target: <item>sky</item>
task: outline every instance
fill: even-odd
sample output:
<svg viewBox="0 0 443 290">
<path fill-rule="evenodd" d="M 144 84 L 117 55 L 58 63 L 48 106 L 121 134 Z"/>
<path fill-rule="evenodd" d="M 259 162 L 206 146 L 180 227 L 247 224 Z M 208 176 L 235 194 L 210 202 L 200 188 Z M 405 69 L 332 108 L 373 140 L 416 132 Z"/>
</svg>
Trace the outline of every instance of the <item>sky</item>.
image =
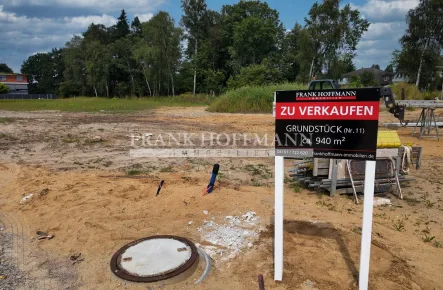
<svg viewBox="0 0 443 290">
<path fill-rule="evenodd" d="M 60 48 L 75 35 L 79 35 L 86 30 L 90 23 L 100 23 L 109 26 L 114 24 L 122 9 L 126 9 L 130 21 L 137 15 L 141 21 L 147 21 L 160 10 L 169 12 L 178 24 L 182 14 L 179 0 L 12 0 L 0 0 L 0 63 L 7 63 L 15 72 L 19 72 L 23 61 L 35 53 L 50 51 L 54 47 Z M 357 48 L 357 57 L 353 60 L 357 68 L 367 67 L 378 63 L 383 70 L 391 60 L 391 54 L 393 50 L 399 48 L 399 38 L 403 35 L 406 28 L 405 17 L 406 13 L 417 6 L 419 0 L 343 0 L 342 5 L 350 3 L 353 8 L 357 8 L 365 18 L 371 22 L 369 29 L 363 36 Z M 267 0 L 268 4 L 279 12 L 280 18 L 286 29 L 291 29 L 297 21 L 303 25 L 304 19 L 315 0 Z M 236 4 L 238 0 L 206 0 L 209 9 L 220 11 L 223 5 Z"/>
</svg>

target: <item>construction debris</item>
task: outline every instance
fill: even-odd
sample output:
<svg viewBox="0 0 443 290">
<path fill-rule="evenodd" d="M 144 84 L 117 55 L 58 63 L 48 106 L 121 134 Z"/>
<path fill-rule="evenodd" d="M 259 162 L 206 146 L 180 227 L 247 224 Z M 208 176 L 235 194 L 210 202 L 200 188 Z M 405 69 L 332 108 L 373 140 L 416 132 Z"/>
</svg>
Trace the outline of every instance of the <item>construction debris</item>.
<svg viewBox="0 0 443 290">
<path fill-rule="evenodd" d="M 53 235 L 49 235 L 46 233 L 41 231 L 37 231 L 36 233 L 38 236 L 38 240 L 41 240 L 45 239 L 49 240 L 53 238 L 55 236 Z"/>
<path fill-rule="evenodd" d="M 380 206 L 389 205 L 389 206 L 392 205 L 391 200 L 387 198 L 375 197 L 373 202 L 373 206 L 376 207 Z"/>
<path fill-rule="evenodd" d="M 240 216 L 227 216 L 222 220 L 226 222 L 222 224 L 212 221 L 205 221 L 202 227 L 197 228 L 197 231 L 201 233 L 202 239 L 211 244 L 210 246 L 202 246 L 206 252 L 215 262 L 226 261 L 231 259 L 238 255 L 244 248 L 252 248 L 254 243 L 258 238 L 260 230 L 261 231 L 265 229 L 260 226 L 261 218 L 257 216 L 255 212 L 250 211 Z"/>
<path fill-rule="evenodd" d="M 34 195 L 32 193 L 30 194 L 29 194 L 22 198 L 22 201 L 21 199 L 20 203 L 24 203 L 33 198 Z"/>
</svg>

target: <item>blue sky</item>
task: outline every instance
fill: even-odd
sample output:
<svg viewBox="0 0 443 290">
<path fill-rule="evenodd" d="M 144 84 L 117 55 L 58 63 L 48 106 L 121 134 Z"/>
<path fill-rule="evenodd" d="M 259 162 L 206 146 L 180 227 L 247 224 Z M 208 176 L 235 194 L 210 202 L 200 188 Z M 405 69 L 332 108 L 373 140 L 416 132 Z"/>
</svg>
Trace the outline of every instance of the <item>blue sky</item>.
<svg viewBox="0 0 443 290">
<path fill-rule="evenodd" d="M 168 11 L 178 24 L 181 16 L 180 0 L 51 0 L 0 0 L 0 44 L 0 63 L 7 63 L 14 71 L 19 71 L 23 61 L 33 54 L 48 51 L 54 47 L 62 47 L 75 34 L 79 34 L 85 30 L 91 22 L 104 24 L 108 26 L 115 23 L 121 9 L 126 9 L 130 18 L 137 16 L 143 21 L 147 20 L 160 10 Z M 383 70 L 390 61 L 392 51 L 399 47 L 398 40 L 403 34 L 406 28 L 405 17 L 408 10 L 417 6 L 419 0 L 343 0 L 342 5 L 350 3 L 354 8 L 358 8 L 364 17 L 371 22 L 370 28 L 364 35 L 358 47 L 355 63 L 357 68 L 379 64 Z M 267 0 L 268 4 L 280 13 L 280 18 L 287 29 L 291 29 L 296 22 L 303 23 L 304 19 L 315 0 Z M 208 8 L 219 11 L 222 5 L 236 4 L 238 0 L 207 0 Z"/>
</svg>

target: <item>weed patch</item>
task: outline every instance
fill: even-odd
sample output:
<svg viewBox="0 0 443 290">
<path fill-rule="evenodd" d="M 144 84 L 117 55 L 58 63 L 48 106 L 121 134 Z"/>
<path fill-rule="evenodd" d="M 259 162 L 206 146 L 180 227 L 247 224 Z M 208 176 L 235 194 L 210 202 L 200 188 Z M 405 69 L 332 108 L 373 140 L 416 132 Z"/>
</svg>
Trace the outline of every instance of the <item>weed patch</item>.
<svg viewBox="0 0 443 290">
<path fill-rule="evenodd" d="M 247 86 L 232 90 L 230 90 L 221 96 L 209 106 L 208 111 L 215 112 L 242 113 L 272 113 L 272 105 L 275 91 L 280 90 L 299 90 L 306 89 L 306 85 L 295 83 L 287 83 L 283 84 L 262 86 Z"/>
<path fill-rule="evenodd" d="M 397 231 L 401 232 L 405 231 L 405 227 L 404 222 L 403 220 L 397 220 L 397 221 L 393 223 L 393 228 Z"/>
</svg>

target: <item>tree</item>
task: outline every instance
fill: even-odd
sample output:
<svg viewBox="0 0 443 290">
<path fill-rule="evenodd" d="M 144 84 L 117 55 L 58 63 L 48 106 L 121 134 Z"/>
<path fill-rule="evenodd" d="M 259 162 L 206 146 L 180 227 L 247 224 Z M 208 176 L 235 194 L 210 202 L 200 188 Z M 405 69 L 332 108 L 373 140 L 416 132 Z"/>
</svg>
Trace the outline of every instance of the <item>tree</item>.
<svg viewBox="0 0 443 290">
<path fill-rule="evenodd" d="M 29 83 L 29 90 L 31 93 L 56 94 L 62 81 L 63 77 L 64 66 L 62 56 L 62 49 L 54 49 L 50 52 L 46 53 L 38 53 L 29 57 L 23 64 L 20 71 L 27 76 Z"/>
<path fill-rule="evenodd" d="M 109 29 L 105 26 L 101 24 L 97 24 L 92 23 L 88 28 L 86 32 L 83 33 L 83 37 L 86 42 L 93 41 L 97 41 L 105 45 L 109 44 L 112 40 Z"/>
<path fill-rule="evenodd" d="M 239 74 L 234 77 L 231 77 L 227 84 L 229 89 L 242 87 L 243 86 L 254 85 L 258 86 L 263 85 L 267 85 L 280 82 L 283 80 L 283 76 L 281 72 L 273 66 L 269 61 L 265 60 L 263 63 L 258 65 L 254 64 L 242 68 Z"/>
<path fill-rule="evenodd" d="M 193 60 L 194 66 L 194 79 L 193 94 L 195 95 L 196 91 L 197 77 L 197 62 L 199 42 L 203 36 L 205 27 L 205 21 L 204 17 L 207 12 L 207 6 L 205 0 L 182 0 L 181 3 L 184 14 L 181 21 L 187 33 L 188 47 L 193 47 L 193 53 L 191 56 L 188 49 L 188 56 Z"/>
<path fill-rule="evenodd" d="M 0 94 L 8 94 L 10 92 L 10 88 L 6 85 L 2 83 L 0 83 Z"/>
<path fill-rule="evenodd" d="M 86 44 L 86 59 L 85 63 L 87 76 L 86 77 L 87 83 L 92 86 L 96 97 L 98 96 L 98 92 L 101 88 L 105 89 L 105 93 L 108 98 L 109 96 L 109 88 L 110 68 L 110 64 L 112 59 L 106 46 L 97 41 L 93 41 Z"/>
<path fill-rule="evenodd" d="M 86 48 L 85 44 L 80 36 L 75 36 L 68 42 L 67 42 L 63 51 L 63 59 L 65 67 L 63 74 L 63 82 L 61 83 L 59 91 L 61 95 L 65 96 L 80 95 L 85 96 L 88 92 L 87 84 L 86 63 Z"/>
<path fill-rule="evenodd" d="M 313 67 L 316 56 L 315 43 L 309 32 L 307 28 L 303 28 L 300 32 L 299 39 L 299 51 L 297 57 L 298 61 L 300 65 L 300 71 L 296 79 L 299 82 L 305 83 L 309 82 L 312 78 L 313 74 Z"/>
<path fill-rule="evenodd" d="M 224 44 L 227 49 L 229 59 L 227 68 L 228 76 L 239 73 L 242 67 L 254 64 L 259 64 L 265 59 L 276 61 L 281 58 L 281 49 L 284 36 L 284 28 L 279 18 L 279 14 L 275 9 L 271 9 L 266 2 L 241 0 L 237 4 L 231 5 L 224 5 L 222 8 L 222 20 Z"/>
<path fill-rule="evenodd" d="M 123 38 L 130 34 L 130 28 L 128 22 L 126 13 L 124 9 L 121 12 L 120 16 L 118 17 L 117 22 L 114 29 L 114 40 L 119 40 L 117 39 Z"/>
<path fill-rule="evenodd" d="M 370 67 L 373 68 L 380 70 L 380 66 L 378 64 L 374 64 Z"/>
<path fill-rule="evenodd" d="M 301 35 L 304 28 L 298 23 L 296 23 L 293 29 L 286 33 L 284 38 L 283 45 L 283 69 L 286 80 L 291 81 L 295 81 L 297 76 L 300 72 L 300 61 L 299 56 L 301 49 Z"/>
<path fill-rule="evenodd" d="M 135 61 L 139 65 L 142 70 L 144 79 L 147 86 L 149 92 L 149 96 L 153 97 L 153 92 L 151 87 L 150 80 L 154 74 L 155 53 L 155 49 L 145 42 L 141 40 L 134 46 L 134 52 L 133 56 Z"/>
<path fill-rule="evenodd" d="M 365 87 L 375 86 L 379 84 L 378 83 L 375 74 L 372 72 L 366 71 L 362 73 L 360 77 L 361 81 L 361 84 Z"/>
<path fill-rule="evenodd" d="M 174 26 L 174 22 L 168 13 L 161 11 L 153 16 L 149 21 L 142 24 L 142 35 L 141 42 L 136 46 L 135 57 L 138 63 L 143 69 L 146 82 L 152 84 L 152 86 L 149 85 L 153 95 L 170 94 L 175 95 L 175 82 L 176 74 L 178 70 L 181 57 L 181 48 L 180 41 L 182 37 L 182 30 Z"/>
<path fill-rule="evenodd" d="M 329 66 L 328 70 L 325 74 L 325 77 L 333 79 L 340 79 L 343 74 L 350 72 L 357 70 L 356 69 L 353 63 L 354 54 L 350 53 L 347 53 L 331 59 L 331 66 Z"/>
<path fill-rule="evenodd" d="M 359 10 L 352 10 L 349 3 L 340 9 L 340 0 L 325 0 L 320 4 L 315 2 L 309 12 L 309 16 L 305 20 L 309 34 L 312 39 L 312 45 L 315 53 L 311 61 L 310 77 L 319 73 L 323 73 L 329 71 L 336 61 L 337 57 L 344 53 L 353 55 L 357 45 L 361 38 L 363 33 L 368 30 L 370 23 L 361 17 Z"/>
<path fill-rule="evenodd" d="M 136 16 L 133 20 L 131 24 L 131 29 L 132 33 L 137 34 L 135 35 L 140 35 L 141 33 L 141 23 L 138 17 Z"/>
<path fill-rule="evenodd" d="M 359 88 L 363 86 L 361 80 L 360 76 L 356 75 L 352 75 L 349 80 L 349 87 L 352 88 Z"/>
<path fill-rule="evenodd" d="M 408 30 L 407 28 L 406 33 L 401 40 L 402 45 L 407 47 L 405 53 L 409 50 L 409 54 L 413 54 L 418 55 L 419 62 L 417 71 L 416 82 L 416 87 L 419 88 L 421 77 L 425 62 L 425 58 L 430 56 L 438 54 L 443 45 L 443 16 L 443 1 L 439 0 L 420 0 L 420 2 L 416 8 L 409 11 L 407 18 Z"/>
<path fill-rule="evenodd" d="M 394 73 L 393 65 L 392 63 L 388 64 L 384 71 L 392 74 Z"/>
<path fill-rule="evenodd" d="M 132 44 L 129 38 L 122 38 L 117 40 L 108 47 L 112 57 L 111 64 L 111 76 L 116 86 L 116 90 L 117 94 L 121 97 L 128 95 L 134 96 L 136 89 L 136 84 L 135 80 L 137 71 L 133 56 L 133 49 Z"/>
<path fill-rule="evenodd" d="M 13 73 L 13 70 L 11 68 L 10 69 L 8 65 L 4 63 L 0 63 L 0 72 L 5 73 Z"/>
</svg>

